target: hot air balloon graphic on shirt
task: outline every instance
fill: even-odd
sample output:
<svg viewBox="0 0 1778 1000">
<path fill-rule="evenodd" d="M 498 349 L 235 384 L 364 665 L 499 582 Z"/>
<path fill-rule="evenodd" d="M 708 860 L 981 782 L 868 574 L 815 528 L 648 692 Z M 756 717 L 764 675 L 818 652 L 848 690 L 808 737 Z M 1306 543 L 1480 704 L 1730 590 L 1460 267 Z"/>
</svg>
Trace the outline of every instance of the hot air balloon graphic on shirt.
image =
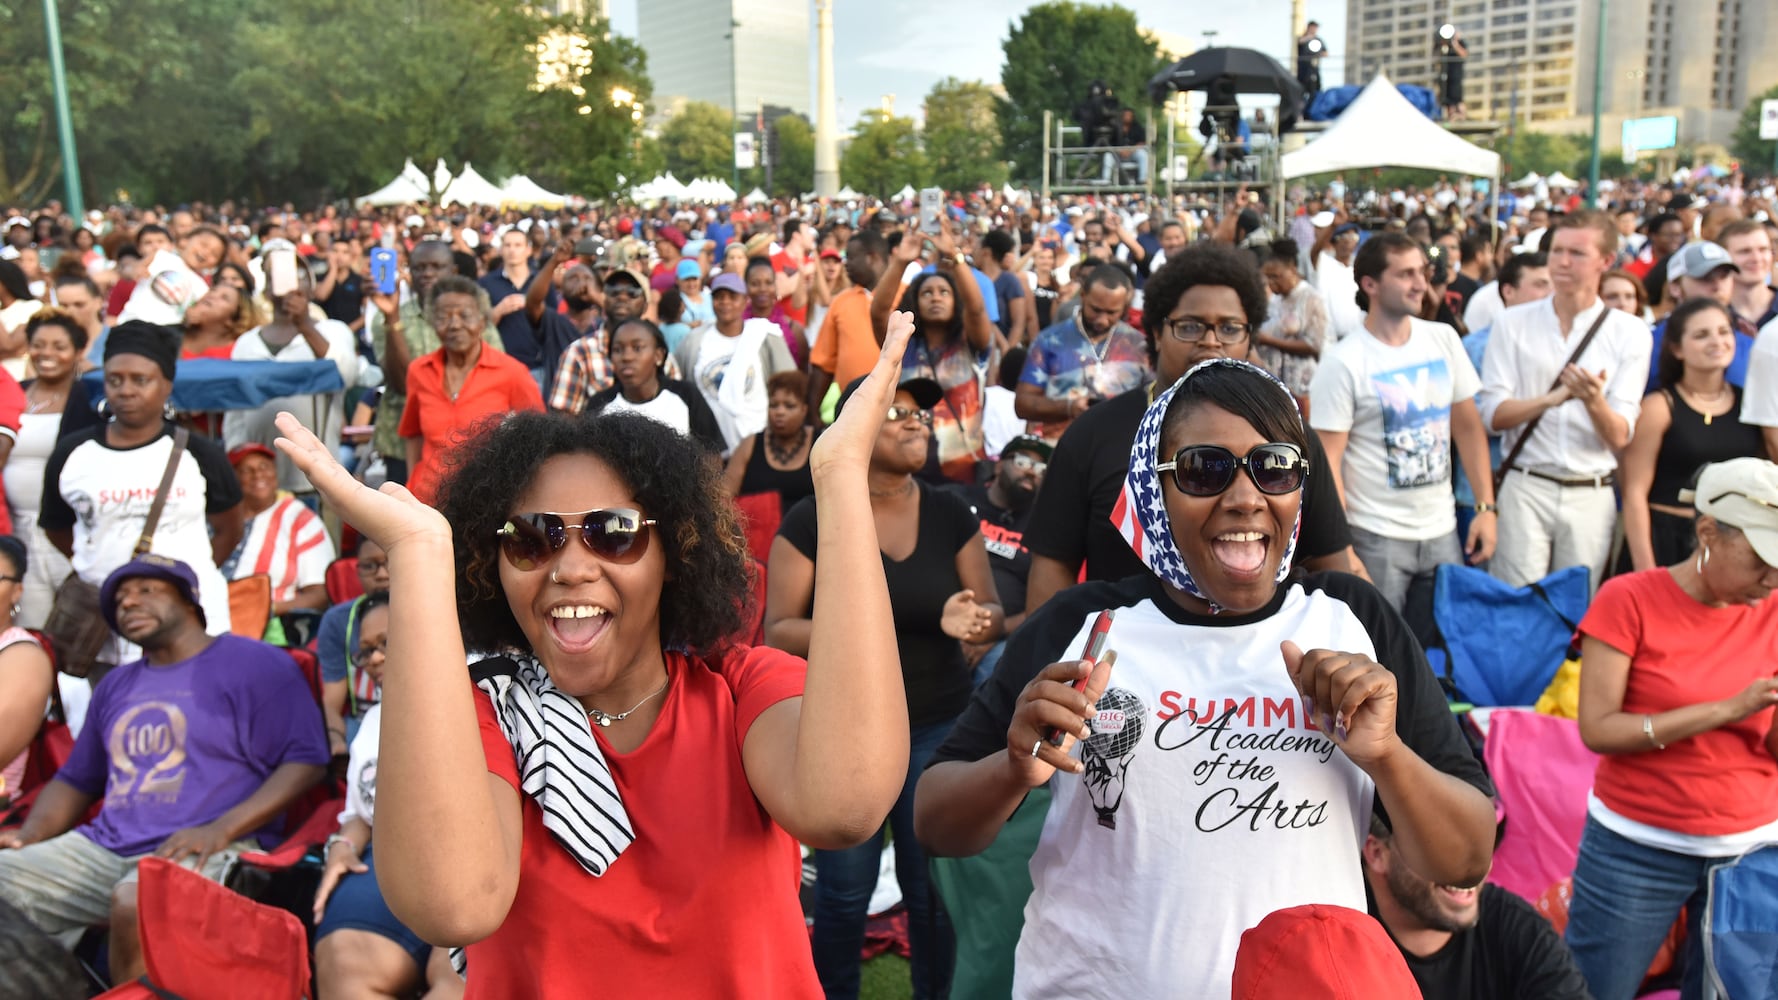
<svg viewBox="0 0 1778 1000">
<path fill-rule="evenodd" d="M 1092 723 L 1093 735 L 1082 744 L 1083 780 L 1101 826 L 1111 829 L 1116 828 L 1116 814 L 1123 796 L 1127 771 L 1132 756 L 1143 735 L 1146 707 L 1141 698 L 1127 689 L 1111 688 L 1103 693 L 1098 702 L 1098 712 Z"/>
</svg>

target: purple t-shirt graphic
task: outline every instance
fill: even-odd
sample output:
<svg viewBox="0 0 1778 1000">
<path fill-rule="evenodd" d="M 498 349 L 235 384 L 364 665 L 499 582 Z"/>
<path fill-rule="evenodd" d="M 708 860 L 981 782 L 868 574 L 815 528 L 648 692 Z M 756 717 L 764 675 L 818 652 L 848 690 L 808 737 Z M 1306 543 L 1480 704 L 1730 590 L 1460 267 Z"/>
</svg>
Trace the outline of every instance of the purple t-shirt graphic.
<svg viewBox="0 0 1778 1000">
<path fill-rule="evenodd" d="M 284 651 L 257 641 L 225 634 L 195 657 L 169 666 L 150 666 L 145 659 L 117 667 L 96 687 L 87 720 L 68 760 L 56 778 L 85 793 L 105 796 L 99 815 L 79 831 L 100 846 L 125 857 L 151 852 L 178 830 L 210 823 L 253 794 L 277 767 L 290 762 L 325 766 L 330 760 L 321 713 L 297 666 Z M 275 842 L 280 819 L 255 832 L 266 847 Z"/>
</svg>

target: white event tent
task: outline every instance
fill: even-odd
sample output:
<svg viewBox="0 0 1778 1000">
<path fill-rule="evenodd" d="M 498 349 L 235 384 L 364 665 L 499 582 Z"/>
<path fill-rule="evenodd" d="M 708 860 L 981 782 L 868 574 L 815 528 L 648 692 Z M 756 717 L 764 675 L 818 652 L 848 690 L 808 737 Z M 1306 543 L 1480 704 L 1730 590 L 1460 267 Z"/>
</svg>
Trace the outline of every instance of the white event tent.
<svg viewBox="0 0 1778 1000">
<path fill-rule="evenodd" d="M 1380 72 L 1338 117 L 1334 124 L 1304 148 L 1285 154 L 1280 161 L 1281 176 L 1286 178 L 1374 167 L 1400 167 L 1442 171 L 1490 179 L 1491 217 L 1497 216 L 1500 181 L 1501 159 L 1497 153 L 1474 145 L 1430 120 L 1404 98 L 1386 77 Z"/>
<path fill-rule="evenodd" d="M 559 209 L 566 204 L 567 198 L 563 195 L 553 193 L 542 187 L 525 175 L 519 174 L 508 178 L 501 186 L 501 205 L 520 207 L 542 207 L 548 209 Z"/>
<path fill-rule="evenodd" d="M 383 207 L 423 202 L 429 200 L 429 194 L 426 175 L 408 158 L 397 177 L 381 188 L 370 194 L 356 199 L 356 204 Z"/>
<path fill-rule="evenodd" d="M 468 206 L 499 206 L 505 198 L 502 190 L 477 172 L 470 163 L 465 162 L 463 170 L 440 191 L 439 204 L 444 205 L 458 204 Z"/>
</svg>

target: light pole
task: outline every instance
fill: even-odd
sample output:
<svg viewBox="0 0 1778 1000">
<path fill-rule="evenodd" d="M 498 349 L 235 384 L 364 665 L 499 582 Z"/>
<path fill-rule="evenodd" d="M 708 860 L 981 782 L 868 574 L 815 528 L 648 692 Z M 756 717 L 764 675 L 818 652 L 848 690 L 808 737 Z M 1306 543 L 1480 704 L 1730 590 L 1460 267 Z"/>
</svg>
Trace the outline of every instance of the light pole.
<svg viewBox="0 0 1778 1000">
<path fill-rule="evenodd" d="M 62 163 L 68 212 L 78 225 L 85 213 L 67 87 L 62 45 L 59 28 L 59 16 L 56 0 L 43 0 L 44 15 Z"/>
<path fill-rule="evenodd" d="M 1604 75 L 1606 24 L 1609 0 L 1599 0 L 1597 13 L 1598 21 L 1596 35 L 1592 119 L 1592 139 L 1589 163 L 1587 208 L 1592 209 L 1598 206 L 1598 188 L 1600 180 L 1600 140 L 1599 136 L 1604 88 Z"/>
<path fill-rule="evenodd" d="M 732 176 L 731 186 L 733 190 L 739 191 L 740 180 L 739 175 L 740 171 L 739 162 L 734 140 L 739 120 L 739 106 L 738 29 L 742 24 L 731 16 L 729 32 L 726 37 L 730 44 L 731 68 L 731 148 L 730 153 Z"/>
</svg>

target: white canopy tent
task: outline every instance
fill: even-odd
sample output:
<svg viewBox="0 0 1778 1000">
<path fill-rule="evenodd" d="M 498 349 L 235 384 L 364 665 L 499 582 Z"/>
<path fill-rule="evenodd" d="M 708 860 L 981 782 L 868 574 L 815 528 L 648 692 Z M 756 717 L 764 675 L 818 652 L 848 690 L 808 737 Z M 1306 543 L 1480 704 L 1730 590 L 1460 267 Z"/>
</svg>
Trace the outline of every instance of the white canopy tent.
<svg viewBox="0 0 1778 1000">
<path fill-rule="evenodd" d="M 751 205 L 763 204 L 770 200 L 767 195 L 761 188 L 757 187 L 746 194 L 744 198 L 745 203 Z"/>
<path fill-rule="evenodd" d="M 1280 158 L 1280 177 L 1289 178 L 1374 167 L 1400 167 L 1442 171 L 1490 179 L 1490 219 L 1498 216 L 1501 158 L 1496 152 L 1481 148 L 1442 128 L 1413 106 L 1382 73 L 1378 74 L 1340 115 L 1333 125 L 1305 147 Z"/>
<path fill-rule="evenodd" d="M 858 199 L 862 196 L 848 185 L 840 189 L 834 196 L 835 199 L 841 201 L 849 201 Z"/>
<path fill-rule="evenodd" d="M 426 175 L 408 158 L 398 176 L 380 189 L 356 200 L 356 204 L 383 207 L 422 202 L 429 199 Z"/>
<path fill-rule="evenodd" d="M 458 204 L 468 206 L 499 206 L 505 197 L 503 191 L 476 171 L 470 163 L 466 162 L 462 171 L 441 192 L 439 201 L 441 205 Z"/>
<path fill-rule="evenodd" d="M 1513 182 L 1512 186 L 1516 188 L 1530 188 L 1544 182 L 1545 178 L 1533 171 L 1518 180 Z"/>
<path fill-rule="evenodd" d="M 433 173 L 433 190 L 443 192 L 448 188 L 452 180 L 452 176 L 442 157 L 437 159 Z"/>
<path fill-rule="evenodd" d="M 1577 187 L 1579 182 L 1567 176 L 1559 170 L 1544 178 L 1546 184 L 1550 187 L 1571 190 Z"/>
<path fill-rule="evenodd" d="M 893 199 L 897 201 L 910 201 L 915 198 L 917 191 L 911 184 L 905 186 L 893 195 Z"/>
<path fill-rule="evenodd" d="M 673 176 L 671 172 L 668 172 L 630 190 L 632 197 L 639 201 L 656 201 L 669 198 L 678 200 L 687 197 L 687 187 Z"/>
<path fill-rule="evenodd" d="M 693 201 L 713 204 L 718 203 L 732 202 L 737 199 L 737 194 L 729 184 L 718 179 L 705 177 L 696 179 L 686 186 L 684 197 Z"/>
<path fill-rule="evenodd" d="M 558 209 L 564 206 L 567 200 L 565 196 L 550 192 L 533 181 L 527 175 L 519 174 L 507 179 L 500 187 L 502 205 L 520 207 L 541 207 L 549 209 Z"/>
<path fill-rule="evenodd" d="M 1400 167 L 1447 171 L 1472 176 L 1498 178 L 1500 155 L 1472 144 L 1434 123 L 1407 101 L 1386 77 L 1379 73 L 1351 103 L 1328 130 L 1305 147 L 1281 157 L 1281 173 L 1286 178 L 1373 167 Z"/>
</svg>

